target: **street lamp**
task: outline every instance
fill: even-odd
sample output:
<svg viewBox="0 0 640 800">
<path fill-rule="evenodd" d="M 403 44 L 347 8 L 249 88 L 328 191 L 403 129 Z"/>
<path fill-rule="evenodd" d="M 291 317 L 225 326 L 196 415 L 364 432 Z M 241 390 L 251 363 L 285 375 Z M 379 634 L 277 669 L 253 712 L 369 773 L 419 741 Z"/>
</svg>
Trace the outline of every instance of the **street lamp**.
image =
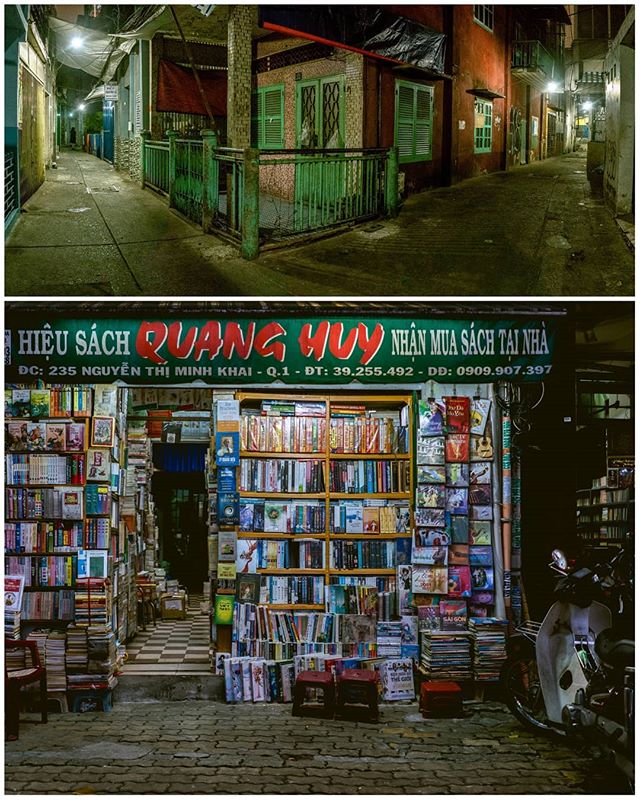
<svg viewBox="0 0 640 800">
<path fill-rule="evenodd" d="M 558 91 L 559 87 L 557 83 L 558 82 L 552 81 L 547 85 L 547 93 L 555 93 Z"/>
<path fill-rule="evenodd" d="M 71 40 L 70 45 L 73 49 L 79 49 L 83 46 L 83 42 L 82 38 L 78 36 L 74 36 Z"/>
<path fill-rule="evenodd" d="M 593 103 L 590 101 L 585 101 L 582 106 L 584 111 L 590 111 L 593 107 Z"/>
<path fill-rule="evenodd" d="M 84 111 L 86 106 L 84 105 L 86 104 L 80 104 L 78 107 L 78 111 Z"/>
</svg>

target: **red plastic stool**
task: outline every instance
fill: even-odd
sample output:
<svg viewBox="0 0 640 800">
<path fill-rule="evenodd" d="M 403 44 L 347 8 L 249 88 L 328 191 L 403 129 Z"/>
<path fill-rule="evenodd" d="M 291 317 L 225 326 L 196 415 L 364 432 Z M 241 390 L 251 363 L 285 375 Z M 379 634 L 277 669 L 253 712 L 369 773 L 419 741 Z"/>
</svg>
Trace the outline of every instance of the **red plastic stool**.
<svg viewBox="0 0 640 800">
<path fill-rule="evenodd" d="M 313 716 L 332 719 L 335 713 L 335 685 L 332 673 L 323 671 L 304 671 L 298 674 L 294 687 L 292 716 Z M 318 692 L 322 693 L 321 703 L 317 700 L 307 702 L 307 692 L 311 688 L 317 697 Z"/>
<path fill-rule="evenodd" d="M 432 682 L 428 681 L 422 683 L 420 689 L 420 710 L 424 718 L 445 717 L 463 717 L 462 703 L 463 697 L 461 686 L 454 682 Z"/>
<path fill-rule="evenodd" d="M 355 717 L 369 721 L 377 722 L 379 718 L 378 705 L 378 679 L 375 671 L 355 669 L 348 669 L 338 676 L 338 684 L 336 714 L 343 717 Z"/>
</svg>

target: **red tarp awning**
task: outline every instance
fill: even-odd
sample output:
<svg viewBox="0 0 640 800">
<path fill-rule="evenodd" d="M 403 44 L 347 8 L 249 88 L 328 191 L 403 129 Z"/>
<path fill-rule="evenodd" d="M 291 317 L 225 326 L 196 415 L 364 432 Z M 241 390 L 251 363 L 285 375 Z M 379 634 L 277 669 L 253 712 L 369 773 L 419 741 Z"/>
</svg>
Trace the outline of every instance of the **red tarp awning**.
<svg viewBox="0 0 640 800">
<path fill-rule="evenodd" d="M 165 60 L 160 60 L 159 65 L 157 97 L 157 111 L 174 112 L 207 116 L 207 112 L 192 70 Z M 227 117 L 227 71 L 206 71 L 198 70 L 200 81 L 213 115 Z"/>
</svg>

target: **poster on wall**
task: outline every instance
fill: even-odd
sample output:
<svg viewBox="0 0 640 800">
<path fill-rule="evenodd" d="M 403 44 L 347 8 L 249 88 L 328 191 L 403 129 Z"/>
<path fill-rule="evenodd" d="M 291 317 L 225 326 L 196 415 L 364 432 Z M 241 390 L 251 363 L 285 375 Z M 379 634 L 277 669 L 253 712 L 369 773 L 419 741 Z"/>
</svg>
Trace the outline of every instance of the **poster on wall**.
<svg viewBox="0 0 640 800">
<path fill-rule="evenodd" d="M 503 319 L 412 319 L 404 317 L 276 317 L 272 316 L 166 319 L 153 315 L 143 319 L 62 317 L 52 315 L 8 313 L 5 340 L 6 380 L 12 382 L 88 383 L 119 380 L 128 385 L 189 383 L 197 379 L 208 385 L 271 384 L 413 384 L 431 380 L 443 382 L 474 383 L 499 380 L 542 381 L 552 372 L 559 320 L 556 316 Z"/>
</svg>

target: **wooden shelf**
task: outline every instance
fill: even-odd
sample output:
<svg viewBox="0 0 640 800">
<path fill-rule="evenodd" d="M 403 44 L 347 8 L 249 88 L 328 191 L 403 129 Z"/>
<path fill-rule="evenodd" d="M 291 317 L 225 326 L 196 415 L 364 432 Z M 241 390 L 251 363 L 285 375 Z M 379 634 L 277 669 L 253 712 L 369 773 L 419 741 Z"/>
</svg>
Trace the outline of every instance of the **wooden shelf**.
<svg viewBox="0 0 640 800">
<path fill-rule="evenodd" d="M 72 550 L 62 551 L 5 551 L 5 556 L 31 557 L 32 556 L 58 556 L 77 555 L 79 549 L 85 549 L 83 548 L 77 548 Z M 99 549 L 97 548 L 85 548 L 88 549 Z"/>
<path fill-rule="evenodd" d="M 55 455 L 64 456 L 66 455 L 87 454 L 87 449 L 75 450 L 14 450 L 10 449 L 10 450 L 5 451 L 5 455 Z"/>
<path fill-rule="evenodd" d="M 25 586 L 23 591 L 49 591 L 72 590 L 77 590 L 77 584 L 71 584 L 73 585 L 51 586 Z"/>
<path fill-rule="evenodd" d="M 240 458 L 284 459 L 309 460 L 324 462 L 326 453 L 326 450 L 305 453 L 253 451 L 247 451 L 244 450 L 240 451 Z"/>
<path fill-rule="evenodd" d="M 295 540 L 314 539 L 319 539 L 324 540 L 327 534 L 321 533 L 306 534 L 298 533 L 294 534 L 284 533 L 252 532 L 248 531 L 238 531 L 238 538 L 247 539 L 266 539 L 287 540 L 291 541 Z"/>
<path fill-rule="evenodd" d="M 347 540 L 351 539 L 362 540 L 390 540 L 392 541 L 398 538 L 410 536 L 411 535 L 408 533 L 380 534 L 370 533 L 344 534 L 330 533 L 330 540 Z"/>
<path fill-rule="evenodd" d="M 329 568 L 328 572 L 332 574 L 347 575 L 396 575 L 396 568 L 380 569 L 359 569 L 347 570 L 343 569 Z"/>
<path fill-rule="evenodd" d="M 29 489 L 48 488 L 59 488 L 63 487 L 72 488 L 84 488 L 86 484 L 84 483 L 80 484 L 64 483 L 27 483 L 25 484 L 5 484 L 5 488 Z"/>
<path fill-rule="evenodd" d="M 263 603 L 260 604 L 268 607 L 273 610 L 324 610 L 324 604 L 285 604 Z"/>
<path fill-rule="evenodd" d="M 295 575 L 324 575 L 326 571 L 324 568 L 313 569 L 289 567 L 291 568 L 263 568 L 265 569 L 258 568 L 256 573 L 264 575 L 282 576 Z"/>
<path fill-rule="evenodd" d="M 354 493 L 344 493 L 330 492 L 330 499 L 396 499 L 411 500 L 411 493 L 370 493 L 366 492 Z"/>
<path fill-rule="evenodd" d="M 47 518 L 48 517 L 18 518 L 5 517 L 5 522 L 16 523 L 32 523 L 45 522 L 43 523 L 52 522 L 83 522 L 84 518 L 80 519 L 71 519 L 59 517 Z"/>
<path fill-rule="evenodd" d="M 359 453 L 329 453 L 330 460 L 409 460 L 410 458 L 409 454 L 401 453 L 369 453 L 365 454 Z"/>
<path fill-rule="evenodd" d="M 239 493 L 240 497 L 249 497 L 269 499 L 269 498 L 282 499 L 295 499 L 299 498 L 318 499 L 326 499 L 326 493 L 285 492 L 257 492 L 245 490 L 241 490 Z"/>
</svg>

